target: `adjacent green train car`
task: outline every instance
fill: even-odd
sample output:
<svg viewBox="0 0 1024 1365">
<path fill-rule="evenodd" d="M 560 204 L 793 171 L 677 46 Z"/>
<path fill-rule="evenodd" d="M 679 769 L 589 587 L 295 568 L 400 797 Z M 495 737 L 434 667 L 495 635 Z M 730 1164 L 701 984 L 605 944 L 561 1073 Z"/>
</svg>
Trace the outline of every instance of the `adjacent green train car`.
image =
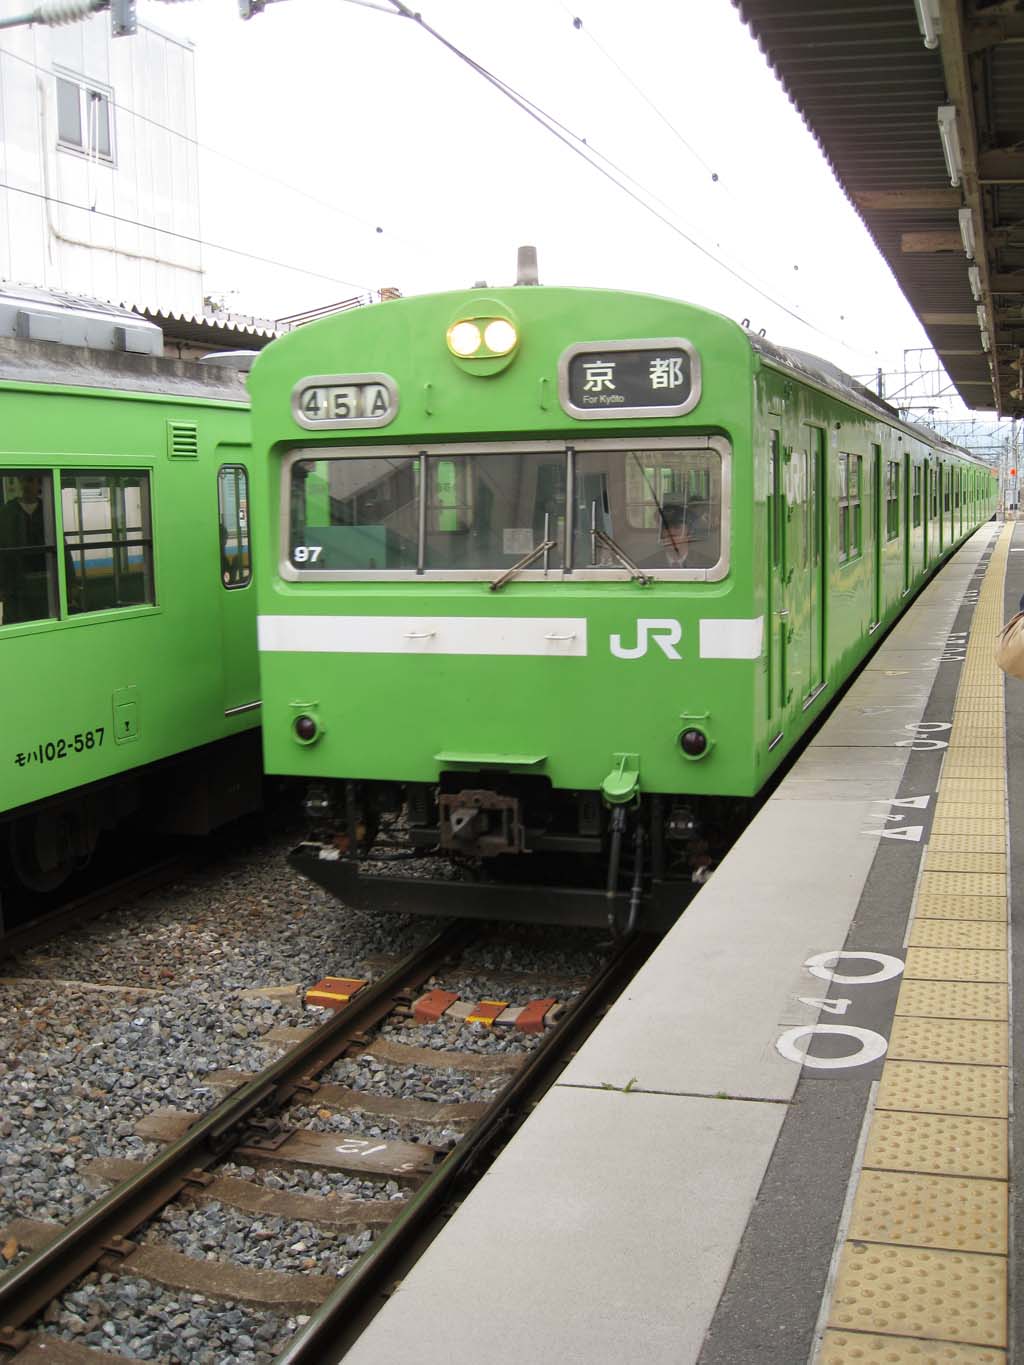
<svg viewBox="0 0 1024 1365">
<path fill-rule="evenodd" d="M 101 833 L 132 819 L 177 832 L 203 832 L 258 805 L 261 795 L 255 605 L 248 537 L 250 429 L 245 381 L 226 369 L 104 349 L 90 332 L 87 347 L 31 339 L 32 330 L 59 337 L 66 310 L 35 301 L 20 310 L 29 338 L 0 337 L 0 710 L 0 853 L 3 869 L 0 900 L 15 887 L 50 891 L 90 859 Z M 72 334 L 81 335 L 81 307 L 71 311 Z"/>
<path fill-rule="evenodd" d="M 304 870 L 353 904 L 589 922 L 679 909 L 686 886 L 707 873 L 715 831 L 755 796 L 931 572 L 994 510 L 996 487 L 990 468 L 899 414 L 823 360 L 777 348 L 716 313 L 669 299 L 608 291 L 520 286 L 404 299 L 324 319 L 272 344 L 249 377 L 260 472 L 257 554 L 266 769 L 307 778 L 319 833 L 294 855 Z M 440 854 L 438 876 L 400 876 L 402 859 Z"/>
</svg>

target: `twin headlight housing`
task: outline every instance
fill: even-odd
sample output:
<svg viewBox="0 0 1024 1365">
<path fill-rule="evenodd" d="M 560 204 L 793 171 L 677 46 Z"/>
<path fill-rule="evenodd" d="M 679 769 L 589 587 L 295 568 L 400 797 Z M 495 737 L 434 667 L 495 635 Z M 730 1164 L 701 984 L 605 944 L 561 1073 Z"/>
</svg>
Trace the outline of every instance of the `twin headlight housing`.
<svg viewBox="0 0 1024 1365">
<path fill-rule="evenodd" d="M 514 352 L 519 340 L 518 331 L 513 323 L 503 317 L 459 319 L 449 326 L 446 336 L 448 348 L 453 356 L 460 360 L 504 358 Z"/>
</svg>

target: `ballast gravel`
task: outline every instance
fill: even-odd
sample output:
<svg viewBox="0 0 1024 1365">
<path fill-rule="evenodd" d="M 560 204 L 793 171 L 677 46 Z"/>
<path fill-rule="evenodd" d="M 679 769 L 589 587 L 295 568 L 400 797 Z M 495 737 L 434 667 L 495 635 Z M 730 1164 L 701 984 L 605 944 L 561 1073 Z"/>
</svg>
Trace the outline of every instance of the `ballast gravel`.
<svg viewBox="0 0 1024 1365">
<path fill-rule="evenodd" d="M 255 1269 L 320 1274 L 333 1277 L 344 1275 L 373 1242 L 373 1232 L 368 1229 L 346 1234 L 305 1221 L 296 1222 L 275 1216 L 250 1218 L 214 1201 L 195 1208 L 172 1203 L 149 1226 L 142 1240 L 146 1245 L 165 1245 L 196 1260 L 226 1260 Z"/>
<path fill-rule="evenodd" d="M 284 1344 L 309 1318 L 256 1311 L 244 1305 L 164 1289 L 141 1278 L 91 1274 L 48 1311 L 42 1329 L 54 1336 L 110 1353 L 180 1365 L 269 1365 Z"/>
<path fill-rule="evenodd" d="M 300 876 L 284 862 L 290 837 L 157 891 L 3 964 L 0 985 L 0 1224 L 17 1217 L 67 1222 L 106 1188 L 86 1168 L 93 1156 L 146 1160 L 159 1149 L 135 1133 L 142 1119 L 164 1109 L 207 1112 L 225 1093 L 206 1079 L 216 1070 L 260 1071 L 274 1054 L 263 1036 L 281 1026 L 314 1028 L 325 1016 L 303 1008 L 301 992 L 328 974 L 375 977 L 441 929 L 443 921 L 352 911 Z M 302 1320 L 161 1288 L 137 1277 L 92 1273 L 48 1311 L 44 1329 L 90 1347 L 146 1359 L 215 1365 L 265 1365 Z M 255 1218 L 212 1203 L 173 1206 L 140 1233 L 201 1259 L 214 1256 L 252 1266 L 343 1275 L 371 1243 L 370 1233 L 342 1233 L 271 1217 Z M 515 1005 L 548 994 L 567 1000 L 566 980 L 589 975 L 608 948 L 598 937 L 537 930 L 476 947 L 440 986 L 468 998 L 506 998 Z M 443 1104 L 492 1100 L 511 1074 L 385 1063 L 365 1054 L 338 1062 L 323 1079 L 375 1093 Z M 446 1020 L 420 1027 L 410 1020 L 386 1024 L 381 1036 L 408 1046 L 480 1056 L 522 1055 L 538 1044 L 538 1038 Z M 409 1193 L 396 1183 L 300 1168 L 255 1168 L 228 1162 L 216 1169 L 280 1191 L 349 1199 L 405 1200 Z M 442 1124 L 401 1124 L 361 1111 L 318 1109 L 314 1104 L 292 1108 L 287 1121 L 310 1130 L 419 1141 L 446 1149 L 462 1135 Z"/>
</svg>

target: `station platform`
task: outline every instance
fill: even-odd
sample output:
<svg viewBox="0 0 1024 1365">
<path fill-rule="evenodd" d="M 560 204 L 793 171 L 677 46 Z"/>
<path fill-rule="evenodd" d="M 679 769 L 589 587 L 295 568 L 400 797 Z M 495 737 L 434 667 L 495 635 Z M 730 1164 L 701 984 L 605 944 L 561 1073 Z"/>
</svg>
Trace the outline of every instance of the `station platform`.
<svg viewBox="0 0 1024 1365">
<path fill-rule="evenodd" d="M 554 1086 L 347 1356 L 347 1365 L 403 1359 L 726 1365 L 876 1362 L 995 1362 L 1013 1359 L 1013 1340 L 1024 1341 L 1021 1303 L 1011 1299 L 1013 1223 L 1020 1225 L 1022 1181 L 1012 1179 L 1012 1060 L 1022 1024 L 1011 1022 L 1010 886 L 1024 854 L 1024 684 L 1005 680 L 993 661 L 994 638 L 1024 590 L 1024 527 L 989 522 L 958 551 L 887 638 L 754 822 Z"/>
</svg>

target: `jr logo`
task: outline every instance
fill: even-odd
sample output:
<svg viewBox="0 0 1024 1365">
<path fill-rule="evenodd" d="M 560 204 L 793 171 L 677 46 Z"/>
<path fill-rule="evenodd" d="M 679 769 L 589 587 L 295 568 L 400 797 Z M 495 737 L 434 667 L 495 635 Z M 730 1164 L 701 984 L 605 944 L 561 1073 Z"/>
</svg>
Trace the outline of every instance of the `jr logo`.
<svg viewBox="0 0 1024 1365">
<path fill-rule="evenodd" d="M 648 619 L 642 618 L 637 621 L 637 643 L 635 647 L 628 648 L 623 646 L 621 636 L 617 634 L 610 636 L 610 648 L 613 656 L 624 659 L 636 659 L 646 655 L 651 639 L 660 648 L 667 658 L 678 661 L 682 657 L 675 647 L 681 639 L 682 627 L 678 621 L 670 619 Z"/>
</svg>

